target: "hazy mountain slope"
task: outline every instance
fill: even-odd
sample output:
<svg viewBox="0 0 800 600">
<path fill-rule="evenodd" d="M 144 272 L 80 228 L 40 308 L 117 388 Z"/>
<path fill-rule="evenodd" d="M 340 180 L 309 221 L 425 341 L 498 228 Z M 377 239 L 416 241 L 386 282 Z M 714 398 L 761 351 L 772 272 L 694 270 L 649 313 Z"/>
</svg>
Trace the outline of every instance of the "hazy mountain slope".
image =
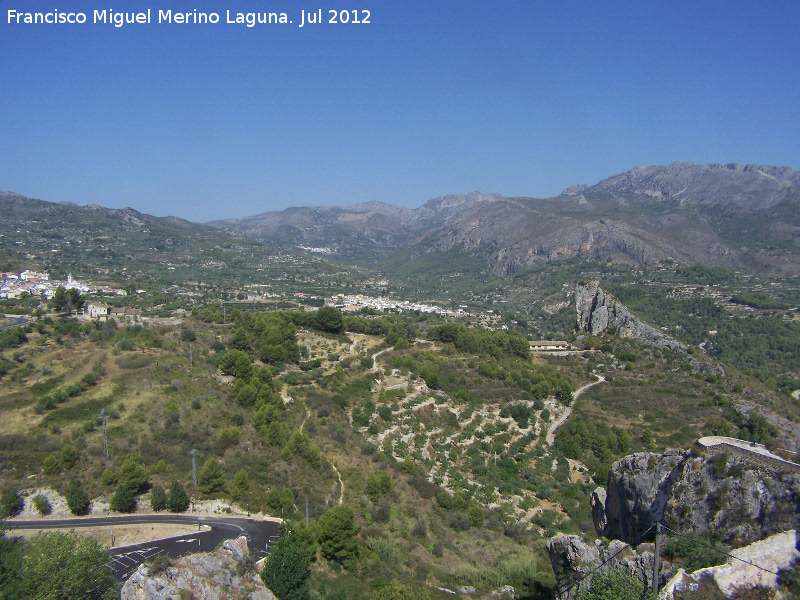
<svg viewBox="0 0 800 600">
<path fill-rule="evenodd" d="M 293 207 L 277 212 L 268 212 L 245 218 L 215 221 L 208 224 L 229 231 L 286 246 L 321 248 L 328 248 L 332 254 L 342 258 L 372 260 L 377 254 L 384 254 L 395 249 L 409 246 L 422 234 L 445 225 L 448 219 L 469 207 L 498 200 L 501 196 L 494 194 L 487 195 L 476 192 L 464 195 L 450 195 L 435 199 L 416 209 L 410 209 L 381 202 L 372 202 L 341 207 Z"/>
<path fill-rule="evenodd" d="M 512 198 L 467 209 L 452 217 L 444 227 L 430 234 L 412 249 L 412 256 L 447 251 L 456 248 L 488 254 L 487 266 L 494 274 L 508 274 L 546 262 L 581 255 L 627 261 L 645 265 L 669 258 L 685 263 L 697 262 L 758 270 L 778 270 L 787 274 L 800 274 L 800 172 L 787 167 L 695 165 L 690 163 L 674 163 L 666 167 L 654 165 L 636 168 L 591 186 L 572 186 L 556 197 L 548 199 Z"/>
<path fill-rule="evenodd" d="M 216 229 L 174 217 L 156 217 L 141 213 L 131 208 L 113 209 L 92 205 L 84 207 L 68 203 L 53 203 L 29 198 L 10 192 L 0 192 L 0 254 L 37 264 L 49 271 L 53 277 L 63 277 L 70 271 L 76 276 L 101 276 L 105 279 L 171 282 L 175 280 L 213 282 L 262 276 L 270 269 L 285 270 L 289 265 L 294 273 L 299 269 L 318 272 L 320 259 L 304 257 L 298 261 L 295 254 L 252 239 L 238 239 Z"/>
<path fill-rule="evenodd" d="M 702 165 L 678 162 L 666 166 L 656 165 L 639 166 L 593 185 L 573 185 L 558 196 L 546 199 L 514 198 L 474 193 L 437 198 L 414 210 L 378 202 L 341 207 L 305 207 L 210 223 L 216 227 L 283 245 L 327 248 L 334 256 L 371 265 L 381 262 L 391 275 L 399 263 L 407 271 L 406 263 L 426 255 L 439 255 L 465 252 L 490 275 L 510 274 L 548 262 L 581 256 L 647 265 L 669 258 L 685 264 L 700 263 L 738 268 L 753 272 L 800 274 L 800 173 L 792 168 L 756 165 Z M 431 261 L 419 261 L 420 269 Z"/>
</svg>

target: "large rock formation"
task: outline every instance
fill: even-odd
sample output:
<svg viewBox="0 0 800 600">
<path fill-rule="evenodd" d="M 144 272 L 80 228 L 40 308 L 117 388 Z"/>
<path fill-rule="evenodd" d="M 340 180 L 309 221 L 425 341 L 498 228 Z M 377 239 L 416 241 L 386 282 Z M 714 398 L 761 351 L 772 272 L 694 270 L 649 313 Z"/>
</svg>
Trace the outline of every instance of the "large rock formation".
<svg viewBox="0 0 800 600">
<path fill-rule="evenodd" d="M 577 327 L 579 331 L 593 335 L 600 335 L 612 328 L 619 337 L 635 339 L 644 344 L 675 350 L 686 351 L 685 345 L 644 323 L 629 312 L 627 308 L 599 287 L 599 282 L 594 281 L 583 284 L 576 285 L 575 296 L 577 316 Z"/>
<path fill-rule="evenodd" d="M 739 590 L 757 588 L 777 589 L 778 585 L 778 572 L 791 566 L 800 558 L 796 531 L 787 531 L 750 545 L 733 551 L 725 564 L 701 569 L 689 574 L 680 568 L 662 590 L 664 600 L 672 600 L 676 591 L 682 587 L 686 589 L 706 578 L 711 579 L 726 597 L 730 597 Z"/>
<path fill-rule="evenodd" d="M 243 536 L 235 540 L 226 540 L 217 552 L 194 554 L 176 560 L 173 565 L 158 573 L 150 574 L 148 566 L 140 565 L 137 571 L 127 580 L 122 589 L 121 600 L 181 600 L 187 596 L 197 600 L 245 600 L 276 600 L 275 596 L 264 585 L 257 573 L 248 567 L 249 553 L 246 538 Z"/>
<path fill-rule="evenodd" d="M 600 505 L 598 492 L 593 508 L 597 533 L 635 544 L 653 524 L 660 521 L 676 531 L 710 534 L 733 545 L 755 542 L 773 534 L 800 527 L 800 475 L 795 471 L 766 464 L 755 454 L 751 459 L 744 455 L 730 453 L 721 448 L 717 450 L 705 450 L 699 455 L 686 451 L 671 450 L 663 454 L 641 453 L 628 456 L 616 462 L 610 469 L 604 511 Z"/>
<path fill-rule="evenodd" d="M 715 538 L 735 548 L 776 535 L 772 542 L 754 545 L 741 556 L 759 556 L 758 564 L 776 565 L 773 571 L 787 565 L 799 554 L 793 547 L 794 533 L 788 543 L 784 532 L 797 529 L 800 524 L 800 471 L 797 465 L 766 456 L 763 447 L 741 446 L 736 453 L 722 443 L 710 445 L 707 439 L 705 446 L 695 445 L 691 451 L 671 450 L 663 454 L 639 453 L 627 456 L 616 462 L 610 470 L 607 489 L 598 488 L 591 496 L 592 512 L 597 533 L 613 540 L 608 545 L 598 540 L 591 544 L 576 536 L 559 536 L 549 541 L 547 546 L 556 579 L 557 597 L 563 600 L 574 599 L 580 585 L 589 585 L 591 573 L 600 566 L 606 571 L 623 568 L 641 581 L 643 590 L 652 585 L 654 559 L 652 541 L 655 534 L 655 524 L 661 522 L 667 529 L 682 533 L 695 533 Z M 706 571 L 729 597 L 734 588 L 749 585 L 775 585 L 735 562 Z M 660 586 L 673 574 L 666 562 L 659 571 Z M 680 578 L 673 578 L 670 584 L 674 588 Z"/>
<path fill-rule="evenodd" d="M 650 544 L 644 544 L 635 550 L 621 541 L 614 540 L 606 545 L 598 539 L 592 544 L 587 544 L 578 535 L 557 536 L 547 543 L 547 547 L 553 569 L 556 576 L 556 591 L 560 600 L 570 600 L 576 596 L 582 583 L 587 586 L 590 581 L 586 576 L 603 564 L 603 571 L 611 571 L 621 567 L 638 578 L 642 584 L 642 590 L 652 587 L 652 581 L 654 569 L 654 547 Z M 670 568 L 669 562 L 660 563 L 659 575 L 660 581 L 664 579 Z"/>
</svg>

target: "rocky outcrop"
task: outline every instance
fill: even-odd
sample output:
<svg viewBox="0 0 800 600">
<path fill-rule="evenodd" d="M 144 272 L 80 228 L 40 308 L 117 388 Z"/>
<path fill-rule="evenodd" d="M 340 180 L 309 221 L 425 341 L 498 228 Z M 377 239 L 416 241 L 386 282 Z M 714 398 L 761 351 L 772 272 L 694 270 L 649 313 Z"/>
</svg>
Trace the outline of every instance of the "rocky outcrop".
<svg viewBox="0 0 800 600">
<path fill-rule="evenodd" d="M 654 566 L 653 545 L 643 544 L 636 550 L 618 540 L 614 540 L 606 545 L 598 539 L 592 544 L 585 543 L 578 535 L 556 536 L 548 542 L 547 547 L 552 566 L 556 577 L 556 597 L 562 600 L 570 600 L 575 598 L 581 586 L 588 586 L 591 580 L 588 575 L 602 565 L 602 569 L 606 572 L 621 568 L 634 575 L 641 581 L 643 590 L 652 586 Z M 670 565 L 667 561 L 660 564 L 659 576 L 662 581 L 669 571 Z"/>
<path fill-rule="evenodd" d="M 796 531 L 787 531 L 731 552 L 731 556 L 725 564 L 701 569 L 690 574 L 681 569 L 668 581 L 660 596 L 664 600 L 671 600 L 680 588 L 687 589 L 693 583 L 697 583 L 706 578 L 711 578 L 726 597 L 730 597 L 738 590 L 757 588 L 777 589 L 777 574 L 782 569 L 790 567 L 800 557 L 800 553 L 797 549 L 798 541 Z"/>
<path fill-rule="evenodd" d="M 672 450 L 663 454 L 641 453 L 628 456 L 616 462 L 610 469 L 604 511 L 599 504 L 599 493 L 593 511 L 596 530 L 604 535 L 635 544 L 653 524 L 660 521 L 676 531 L 710 534 L 735 546 L 760 540 L 770 535 L 800 527 L 800 476 L 792 470 L 766 465 L 756 457 L 751 461 L 747 456 L 724 453 L 704 456 L 685 451 Z"/>
<path fill-rule="evenodd" d="M 680 351 L 686 351 L 685 345 L 646 324 L 630 313 L 625 306 L 600 288 L 597 281 L 576 285 L 575 297 L 577 316 L 577 330 L 593 335 L 600 335 L 612 329 L 620 337 L 633 339 L 648 345 Z"/>
<path fill-rule="evenodd" d="M 738 453 L 726 452 L 723 438 L 704 438 L 704 444 L 696 444 L 691 451 L 671 450 L 663 454 L 639 453 L 627 456 L 614 463 L 609 473 L 607 489 L 598 488 L 590 496 L 595 527 L 598 533 L 613 540 L 607 545 L 598 540 L 591 544 L 576 536 L 560 536 L 550 540 L 547 546 L 556 581 L 555 596 L 561 600 L 573 600 L 581 586 L 590 585 L 591 576 L 600 566 L 604 572 L 621 568 L 639 578 L 643 590 L 652 585 L 654 562 L 653 545 L 655 523 L 662 523 L 668 531 L 699 534 L 721 540 L 734 548 L 752 544 L 731 553 L 740 559 L 684 577 L 673 574 L 667 562 L 659 569 L 659 586 L 666 584 L 668 590 L 678 589 L 676 585 L 710 576 L 728 597 L 737 587 L 774 586 L 775 582 L 749 563 L 757 564 L 775 572 L 791 563 L 798 555 L 794 530 L 800 525 L 800 477 L 794 464 L 775 459 L 765 460 L 765 449 L 742 444 Z"/>
<path fill-rule="evenodd" d="M 254 600 L 277 600 L 271 591 L 266 588 L 258 575 L 249 565 L 249 552 L 246 538 L 243 536 L 235 540 L 226 540 L 217 552 L 194 554 L 176 560 L 173 564 L 162 571 L 152 574 L 146 565 L 140 565 L 137 571 L 127 580 L 122 589 L 121 600 L 181 600 L 187 596 L 197 600 L 247 599 Z"/>
<path fill-rule="evenodd" d="M 639 542 L 641 537 L 653 524 L 662 520 L 675 478 L 679 476 L 680 471 L 678 467 L 684 463 L 689 453 L 672 449 L 661 456 L 649 453 L 640 453 L 627 456 L 614 463 L 609 474 L 604 516 L 605 530 L 610 537 L 628 542 Z M 600 513 L 596 506 L 595 513 Z"/>
</svg>

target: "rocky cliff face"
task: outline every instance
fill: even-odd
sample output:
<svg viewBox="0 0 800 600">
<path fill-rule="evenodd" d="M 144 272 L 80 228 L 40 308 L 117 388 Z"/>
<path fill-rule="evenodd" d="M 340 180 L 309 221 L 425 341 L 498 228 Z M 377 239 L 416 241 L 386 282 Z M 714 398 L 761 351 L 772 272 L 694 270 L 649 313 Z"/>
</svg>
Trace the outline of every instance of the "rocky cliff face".
<svg viewBox="0 0 800 600">
<path fill-rule="evenodd" d="M 562 600 L 574 599 L 581 581 L 590 582 L 587 576 L 603 563 L 606 571 L 621 567 L 641 580 L 643 590 L 652 585 L 654 556 L 652 544 L 640 542 L 652 539 L 651 527 L 658 522 L 675 531 L 711 536 L 724 541 L 734 548 L 775 536 L 772 542 L 752 545 L 757 549 L 758 564 L 773 564 L 779 554 L 785 567 L 797 556 L 792 530 L 791 542 L 779 541 L 789 537 L 784 533 L 800 526 L 800 476 L 795 468 L 790 469 L 739 454 L 696 447 L 697 452 L 670 450 L 663 454 L 639 453 L 625 457 L 614 464 L 609 474 L 607 490 L 600 488 L 591 495 L 592 511 L 597 533 L 613 540 L 608 545 L 598 540 L 591 544 L 576 536 L 559 536 L 549 541 L 547 546 L 556 579 L 556 596 Z M 775 585 L 758 578 L 763 574 L 747 572 L 737 561 L 708 570 L 728 596 L 735 586 Z M 659 572 L 659 585 L 664 585 L 673 574 L 669 563 L 664 563 Z"/>
<path fill-rule="evenodd" d="M 576 596 L 580 588 L 580 582 L 592 571 L 604 563 L 604 568 L 610 571 L 621 567 L 638 577 L 642 584 L 642 590 L 652 587 L 654 564 L 653 545 L 643 544 L 635 550 L 617 539 L 605 544 L 599 540 L 592 544 L 585 543 L 579 536 L 571 535 L 553 538 L 548 542 L 547 547 L 553 569 L 556 575 L 556 591 L 560 600 L 571 600 Z M 669 562 L 664 562 L 660 565 L 659 574 L 660 580 L 664 579 L 670 568 Z M 586 579 L 584 585 L 588 585 L 591 579 Z"/>
<path fill-rule="evenodd" d="M 595 281 L 576 286 L 575 297 L 577 316 L 577 327 L 579 331 L 593 335 L 599 335 L 613 328 L 619 337 L 635 339 L 645 344 L 667 349 L 686 351 L 686 346 L 650 326 L 643 323 L 628 311 L 626 307 L 601 289 L 598 282 Z"/>
<path fill-rule="evenodd" d="M 158 574 L 150 574 L 147 566 L 141 565 L 122 587 L 121 600 L 181 600 L 187 596 L 197 600 L 277 600 L 270 590 L 266 588 L 256 572 L 247 572 L 243 567 L 247 562 L 249 555 L 246 538 L 241 537 L 235 540 L 226 540 L 218 551 L 211 553 L 189 555 L 176 560 L 174 564 Z"/>
<path fill-rule="evenodd" d="M 640 453 L 625 457 L 615 463 L 610 471 L 604 507 L 600 506 L 601 493 L 596 493 L 597 501 L 593 509 L 597 532 L 612 538 L 634 543 L 658 520 L 676 531 L 710 534 L 735 546 L 763 539 L 768 536 L 800 526 L 800 478 L 798 474 L 767 466 L 756 460 L 723 452 L 706 456 L 699 456 L 687 451 L 671 450 L 663 454 Z"/>
</svg>

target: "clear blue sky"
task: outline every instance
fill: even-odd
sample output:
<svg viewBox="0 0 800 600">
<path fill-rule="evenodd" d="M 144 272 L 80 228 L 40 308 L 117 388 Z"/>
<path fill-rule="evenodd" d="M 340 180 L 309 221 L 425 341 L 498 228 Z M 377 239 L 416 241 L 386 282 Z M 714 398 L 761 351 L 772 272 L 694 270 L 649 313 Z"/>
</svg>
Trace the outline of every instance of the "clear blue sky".
<svg viewBox="0 0 800 600">
<path fill-rule="evenodd" d="M 800 2 L 673 1 L 665 2 L 570 2 L 443 0 L 318 0 L 310 3 L 293 0 L 0 0 L 0 188 L 47 200 L 132 208 L 160 216 L 171 214 L 196 221 L 243 216 L 292 206 L 343 204 L 379 200 L 414 207 L 440 195 L 473 191 L 548 197 L 575 183 L 593 183 L 637 165 L 675 161 L 760 163 L 800 167 Z M 86 25 L 8 25 L 8 11 L 43 12 L 54 9 L 87 13 Z M 320 9 L 327 20 L 329 9 L 369 9 L 372 24 L 299 26 L 300 11 Z M 225 23 L 226 12 L 285 11 L 294 24 L 245 26 Z M 153 12 L 153 23 L 121 26 L 91 23 L 94 9 Z M 219 12 L 217 25 L 157 24 L 158 9 Z"/>
</svg>

